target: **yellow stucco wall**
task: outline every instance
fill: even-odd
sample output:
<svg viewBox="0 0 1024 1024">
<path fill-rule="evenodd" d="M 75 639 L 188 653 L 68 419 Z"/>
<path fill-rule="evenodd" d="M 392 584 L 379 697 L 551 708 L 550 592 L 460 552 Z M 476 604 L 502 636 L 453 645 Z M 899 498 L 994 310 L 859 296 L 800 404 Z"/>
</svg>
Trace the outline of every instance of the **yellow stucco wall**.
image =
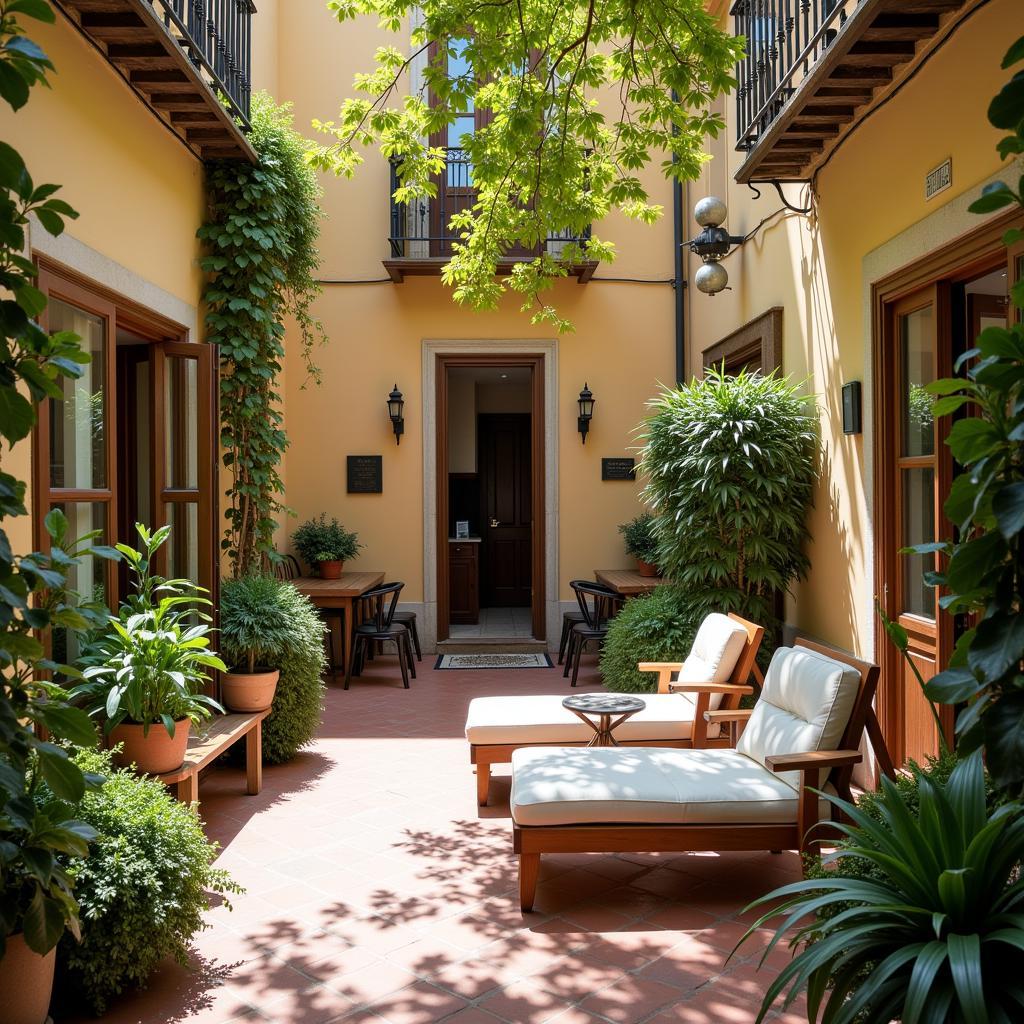
<svg viewBox="0 0 1024 1024">
<path fill-rule="evenodd" d="M 495 313 L 480 314 L 456 307 L 438 278 L 410 278 L 403 284 L 327 285 L 316 309 L 332 340 L 317 356 L 325 374 L 322 386 L 302 389 L 303 375 L 292 349 L 287 358 L 286 427 L 292 444 L 287 459 L 288 502 L 301 520 L 322 511 L 338 516 L 366 545 L 355 567 L 379 568 L 408 584 L 402 598 L 415 602 L 423 598 L 423 445 L 422 342 L 426 339 L 475 339 L 486 352 L 491 339 L 551 339 L 550 327 L 533 327 L 513 299 Z M 633 433 L 659 380 L 671 381 L 675 372 L 672 289 L 668 286 L 594 282 L 581 286 L 573 279 L 557 286 L 556 303 L 576 324 L 576 333 L 558 341 L 559 575 L 561 597 L 572 598 L 566 581 L 599 568 L 629 565 L 616 526 L 638 513 L 637 485 L 600 481 L 600 457 L 628 455 Z M 368 21 L 338 25 L 320 0 L 290 0 L 287 18 L 279 19 L 278 98 L 295 102 L 296 127 L 307 131 L 311 119 L 335 117 L 340 100 L 350 94 L 353 73 L 371 69 L 373 48 L 395 40 Z M 385 277 L 381 262 L 388 254 L 388 174 L 385 162 L 373 151 L 353 181 L 325 178 L 321 277 L 330 280 L 364 280 Z M 613 217 L 598 231 L 618 244 L 621 257 L 596 275 L 664 279 L 672 276 L 672 228 L 668 215 L 652 230 Z M 345 455 L 384 454 L 384 494 L 346 495 Z M 598 400 L 592 430 L 584 447 L 576 430 L 577 396 L 586 381 Z M 396 447 L 384 403 L 396 380 L 406 399 L 406 433 Z M 670 210 L 671 190 L 656 169 L 650 176 L 653 197 Z"/>
<path fill-rule="evenodd" d="M 51 76 L 53 88 L 36 87 L 27 105 L 15 114 L 5 105 L 0 106 L 0 136 L 21 153 L 36 184 L 51 182 L 64 185 L 59 195 L 79 211 L 79 219 L 68 222 L 68 234 L 105 257 L 193 307 L 198 304 L 201 280 L 195 234 L 204 212 L 202 165 L 156 117 L 109 65 L 58 12 L 54 26 L 31 22 L 31 37 L 39 43 L 58 69 Z M 26 442 L 3 456 L 4 468 L 23 479 L 31 479 L 30 445 Z M 32 540 L 29 518 L 13 521 L 8 529 L 16 551 L 30 550 Z M 89 267 L 75 267 L 88 275 Z"/>
<path fill-rule="evenodd" d="M 790 603 L 787 616 L 794 625 L 835 644 L 869 655 L 873 645 L 870 479 L 864 436 L 842 435 L 840 386 L 848 380 L 867 380 L 870 367 L 865 318 L 865 279 L 861 264 L 866 255 L 964 193 L 972 193 L 1000 167 L 994 148 L 999 135 L 989 127 L 984 115 L 989 101 L 1008 76 L 998 66 L 1008 40 L 1006 27 L 1019 12 L 1019 0 L 994 0 L 967 21 L 890 103 L 879 109 L 843 143 L 818 178 L 815 216 L 779 216 L 726 262 L 732 290 L 710 298 L 692 291 L 689 296 L 689 355 L 693 368 L 702 365 L 701 351 L 774 305 L 784 307 L 784 371 L 816 392 L 822 413 L 822 475 L 810 524 L 813 535 L 811 574 Z M 728 163 L 728 173 L 713 163 L 690 191 L 690 201 L 728 186 L 729 230 L 743 235 L 782 205 L 771 186 L 762 187 L 762 199 L 732 180 L 743 158 L 730 144 L 718 150 Z M 924 196 L 925 174 L 948 157 L 953 157 L 953 187 L 926 203 Z M 727 140 L 735 139 L 734 108 L 729 102 Z M 787 198 L 799 206 L 800 189 L 788 185 Z M 870 394 L 865 393 L 864 420 L 871 416 Z M 687 238 L 699 230 L 690 219 Z"/>
</svg>

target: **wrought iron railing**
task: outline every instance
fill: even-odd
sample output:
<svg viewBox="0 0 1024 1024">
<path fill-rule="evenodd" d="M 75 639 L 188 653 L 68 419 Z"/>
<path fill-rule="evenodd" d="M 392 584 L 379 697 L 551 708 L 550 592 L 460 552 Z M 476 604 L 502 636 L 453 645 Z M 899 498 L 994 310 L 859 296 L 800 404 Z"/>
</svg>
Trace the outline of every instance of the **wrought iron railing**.
<svg viewBox="0 0 1024 1024">
<path fill-rule="evenodd" d="M 249 125 L 251 90 L 251 19 L 256 10 L 255 0 L 148 0 L 158 18 L 162 20 L 169 33 L 178 41 L 201 76 L 226 102 L 229 110 L 247 129 Z"/>
<path fill-rule="evenodd" d="M 836 37 L 840 29 L 858 8 L 859 0 L 736 0 L 731 9 L 735 22 L 735 33 L 747 39 L 747 54 L 738 66 L 736 98 L 738 131 L 737 149 L 750 151 L 770 126 Z"/>
<path fill-rule="evenodd" d="M 400 160 L 393 158 L 390 162 L 390 230 L 389 241 L 392 259 L 420 259 L 452 256 L 452 244 L 460 236 L 449 227 L 452 216 L 473 206 L 475 195 L 472 180 L 472 165 L 464 150 L 449 147 L 444 171 L 437 177 L 438 193 L 434 198 L 417 199 L 407 204 L 395 201 L 394 194 L 399 185 L 398 168 Z M 547 237 L 544 248 L 550 254 L 558 257 L 568 243 L 585 241 L 591 234 L 589 225 L 580 236 L 567 230 Z M 508 253 L 509 258 L 539 255 L 539 245 L 534 251 L 518 248 Z"/>
</svg>

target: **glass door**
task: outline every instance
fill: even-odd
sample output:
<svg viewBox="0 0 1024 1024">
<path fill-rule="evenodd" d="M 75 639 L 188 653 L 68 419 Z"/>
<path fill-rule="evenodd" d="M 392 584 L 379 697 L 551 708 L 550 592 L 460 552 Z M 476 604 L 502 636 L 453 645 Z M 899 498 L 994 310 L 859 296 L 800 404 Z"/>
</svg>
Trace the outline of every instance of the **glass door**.
<svg viewBox="0 0 1024 1024">
<path fill-rule="evenodd" d="M 216 450 L 214 434 L 213 349 L 208 345 L 174 342 L 161 342 L 154 346 L 153 414 L 155 497 L 159 522 L 171 526 L 171 536 L 165 550 L 165 572 L 171 577 L 192 579 L 212 592 L 216 579 L 214 485 L 213 478 Z"/>
</svg>

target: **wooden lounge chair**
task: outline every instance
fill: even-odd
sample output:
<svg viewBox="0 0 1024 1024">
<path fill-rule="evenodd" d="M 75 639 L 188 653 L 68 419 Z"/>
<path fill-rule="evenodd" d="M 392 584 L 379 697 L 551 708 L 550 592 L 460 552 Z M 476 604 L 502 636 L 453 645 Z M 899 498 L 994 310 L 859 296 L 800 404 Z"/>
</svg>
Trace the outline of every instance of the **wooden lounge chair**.
<svg viewBox="0 0 1024 1024">
<path fill-rule="evenodd" d="M 517 750 L 513 756 L 512 808 L 514 851 L 519 854 L 521 902 L 524 912 L 533 908 L 541 853 L 631 852 L 807 849 L 810 831 L 831 817 L 831 805 L 812 791 L 826 786 L 848 800 L 853 766 L 863 758 L 858 748 L 866 729 L 882 771 L 894 774 L 872 706 L 878 678 L 878 667 L 803 639 L 794 648 L 778 648 L 766 675 L 761 697 L 753 710 L 710 710 L 703 716 L 712 722 L 746 721 L 746 727 L 734 749 L 601 748 L 541 748 Z"/>
<path fill-rule="evenodd" d="M 741 696 L 753 691 L 744 685 L 754 667 L 764 628 L 733 614 L 713 613 L 704 620 L 685 663 L 641 663 L 640 671 L 658 673 L 658 693 L 645 697 L 647 708 L 617 728 L 615 738 L 621 744 L 655 746 L 707 746 L 727 742 L 720 739 L 721 725 L 704 721 L 704 712 L 713 709 L 736 710 Z M 584 746 L 594 735 L 576 716 L 562 706 L 563 694 L 553 695 L 481 697 L 470 701 L 466 725 L 471 764 L 476 765 L 478 802 L 482 807 L 488 802 L 491 764 L 511 762 L 513 751 L 526 746 Z M 685 683 L 708 684 L 693 694 L 685 691 Z"/>
</svg>

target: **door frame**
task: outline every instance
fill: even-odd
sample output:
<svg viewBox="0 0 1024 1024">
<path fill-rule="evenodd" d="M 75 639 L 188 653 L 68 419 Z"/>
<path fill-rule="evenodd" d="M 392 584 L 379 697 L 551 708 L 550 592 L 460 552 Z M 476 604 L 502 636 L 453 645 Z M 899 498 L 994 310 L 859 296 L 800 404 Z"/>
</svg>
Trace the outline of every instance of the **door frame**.
<svg viewBox="0 0 1024 1024">
<path fill-rule="evenodd" d="M 531 559 L 532 583 L 531 612 L 534 640 L 546 640 L 545 545 L 545 490 L 544 453 L 545 449 L 544 354 L 455 354 L 437 353 L 436 358 L 436 470 L 436 511 L 437 637 L 439 641 L 449 638 L 449 582 L 447 570 L 448 518 L 448 489 L 440 484 L 448 479 L 448 370 L 454 367 L 481 368 L 528 368 L 531 373 L 531 483 L 532 490 Z"/>
<path fill-rule="evenodd" d="M 112 427 L 120 410 L 116 363 L 116 332 L 120 326 L 147 339 L 155 361 L 158 348 L 178 350 L 183 354 L 210 350 L 211 355 L 199 363 L 211 367 L 209 372 L 199 376 L 200 428 L 212 429 L 219 422 L 217 404 L 217 360 L 211 348 L 203 341 L 190 340 L 190 328 L 95 280 L 49 256 L 34 250 L 32 255 L 39 272 L 37 284 L 46 293 L 109 318 L 107 453 L 109 502 L 108 527 L 112 539 L 118 528 L 118 451 Z M 217 545 L 218 511 L 216 507 L 218 455 L 201 451 L 200 489 L 205 492 L 211 513 L 207 525 L 200 524 L 200 561 L 206 577 L 198 581 L 211 592 L 207 595 L 216 605 L 220 577 Z M 34 546 L 46 548 L 43 507 L 61 498 L 60 490 L 51 494 L 48 475 L 49 463 L 48 402 L 40 403 L 38 421 L 32 436 L 32 513 Z M 150 488 L 154 521 L 150 527 L 162 525 L 163 496 L 155 486 Z M 150 460 L 154 467 L 163 460 L 157 460 L 156 431 L 150 438 Z M 162 422 L 159 405 L 163 398 L 154 391 L 151 397 L 157 422 Z M 112 584 L 111 595 L 120 600 L 113 567 L 108 567 L 108 581 Z M 67 491 L 65 497 L 86 497 L 85 492 Z"/>
<path fill-rule="evenodd" d="M 440 372 L 442 356 L 448 365 L 455 356 L 468 366 L 529 365 L 538 367 L 533 376 L 534 407 L 539 406 L 540 416 L 534 416 L 533 479 L 534 514 L 538 517 L 533 551 L 535 576 L 533 609 L 535 638 L 542 641 L 557 634 L 561 616 L 558 585 L 558 393 L 557 344 L 556 340 L 480 339 L 445 340 L 425 339 L 422 343 L 422 375 L 424 458 L 424 620 L 426 636 L 432 641 L 448 635 L 439 631 L 442 592 L 447 607 L 447 572 L 441 572 L 441 554 L 447 545 L 447 488 L 438 485 L 447 469 L 447 445 L 438 444 L 447 396 L 441 394 L 448 374 Z"/>
<path fill-rule="evenodd" d="M 945 243 L 933 251 L 871 283 L 871 333 L 873 458 L 873 530 L 874 540 L 873 593 L 882 601 L 886 581 L 898 579 L 899 557 L 895 549 L 900 507 L 896 465 L 900 428 L 895 390 L 897 375 L 891 373 L 888 346 L 893 341 L 898 303 L 931 287 L 937 335 L 947 337 L 951 314 L 949 284 L 972 278 L 1003 263 L 1011 274 L 1013 254 L 1001 241 L 1006 229 L 1023 224 L 1018 210 L 991 218 L 975 229 Z M 876 659 L 881 669 L 877 700 L 878 715 L 892 758 L 898 765 L 905 760 L 902 656 L 885 638 L 876 622 Z M 936 653 L 939 670 L 947 664 L 952 651 L 952 632 L 944 629 Z M 943 451 L 950 424 L 945 417 L 937 424 L 936 451 Z M 950 527 L 939 504 L 935 514 L 938 535 L 949 535 Z M 953 708 L 941 708 L 940 713 L 946 733 L 952 733 Z M 937 351 L 939 377 L 950 374 L 952 367 L 942 365 L 943 353 Z M 944 479 L 940 468 L 938 493 L 947 493 L 952 480 Z"/>
</svg>

